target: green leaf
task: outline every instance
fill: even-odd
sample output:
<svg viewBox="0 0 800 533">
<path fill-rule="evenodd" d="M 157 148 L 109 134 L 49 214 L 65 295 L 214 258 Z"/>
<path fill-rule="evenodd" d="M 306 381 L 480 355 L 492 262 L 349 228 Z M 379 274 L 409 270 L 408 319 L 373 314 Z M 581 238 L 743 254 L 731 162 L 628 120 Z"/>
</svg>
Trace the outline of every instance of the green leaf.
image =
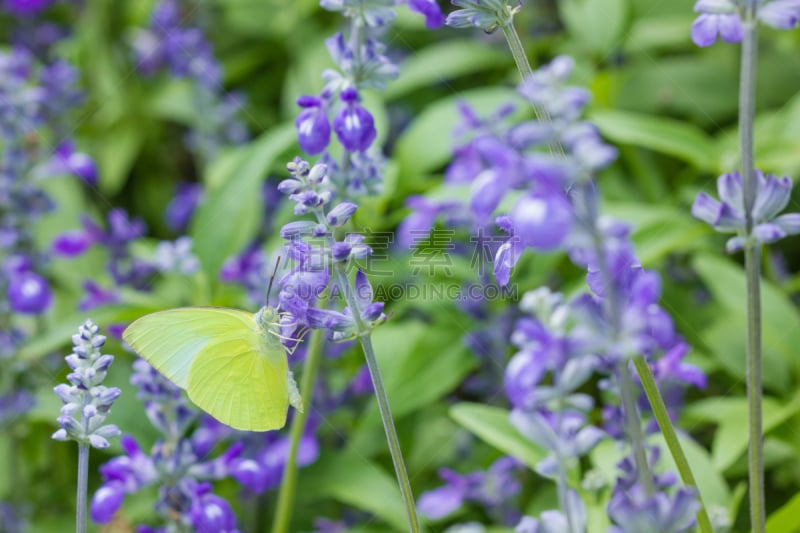
<svg viewBox="0 0 800 533">
<path fill-rule="evenodd" d="M 395 99 L 417 89 L 426 88 L 462 76 L 505 65 L 510 62 L 509 54 L 497 48 L 487 46 L 472 39 L 460 39 L 433 44 L 415 52 L 402 66 L 401 75 L 387 86 L 384 96 L 387 101 Z"/>
<path fill-rule="evenodd" d="M 242 250 L 256 234 L 262 218 L 263 208 L 261 186 L 266 174 L 276 159 L 295 142 L 294 126 L 290 124 L 284 124 L 264 134 L 249 145 L 237 149 L 212 166 L 207 179 L 209 188 L 192 221 L 190 232 L 194 239 L 195 251 L 209 279 L 215 279 L 224 261 Z"/>
<path fill-rule="evenodd" d="M 373 343 L 393 416 L 397 420 L 426 408 L 440 399 L 458 386 L 469 372 L 476 366 L 477 360 L 454 335 L 457 331 L 443 333 L 440 328 L 433 328 L 420 322 L 404 322 L 399 324 L 387 324 L 378 328 L 372 333 Z M 382 432 L 377 405 L 373 403 L 364 412 L 357 430 L 351 437 L 351 443 L 362 450 L 375 450 L 374 445 L 382 441 L 373 439 Z"/>
<path fill-rule="evenodd" d="M 438 100 L 424 109 L 398 139 L 395 152 L 395 158 L 399 165 L 399 174 L 398 181 L 404 192 L 418 190 L 424 188 L 422 183 L 425 175 L 444 165 L 450 160 L 454 145 L 451 132 L 462 120 L 457 107 L 457 102 L 464 101 L 471 105 L 480 116 L 491 113 L 514 98 L 513 90 L 506 88 L 485 88 L 461 92 L 456 96 Z"/>
<path fill-rule="evenodd" d="M 131 119 L 125 119 L 117 122 L 104 130 L 102 141 L 97 143 L 92 149 L 96 156 L 99 172 L 99 185 L 102 192 L 107 195 L 113 195 L 119 192 L 125 184 L 135 161 L 138 156 L 144 141 L 144 130 L 142 126 Z"/>
<path fill-rule="evenodd" d="M 512 456 L 523 462 L 532 469 L 546 456 L 545 452 L 520 434 L 517 430 L 509 421 L 509 412 L 505 409 L 472 403 L 459 403 L 450 408 L 450 416 L 466 429 L 502 452 Z"/>
<path fill-rule="evenodd" d="M 597 125 L 603 135 L 613 142 L 639 146 L 670 155 L 691 163 L 700 170 L 715 170 L 717 162 L 715 144 L 703 131 L 692 124 L 676 120 L 619 110 L 597 110 L 590 113 L 589 119 Z"/>
<path fill-rule="evenodd" d="M 709 398 L 693 404 L 689 406 L 687 415 L 693 418 L 698 417 L 712 420 L 720 425 L 714 435 L 712 461 L 716 471 L 722 472 L 728 469 L 746 452 L 749 440 L 749 431 L 747 421 L 747 402 L 745 398 Z M 800 393 L 797 393 L 789 403 L 783 404 L 778 400 L 768 397 L 763 398 L 762 406 L 763 422 L 763 434 L 766 435 L 800 411 Z"/>
<path fill-rule="evenodd" d="M 450 335 L 443 335 L 437 330 L 433 331 L 420 323 L 413 323 L 420 328 L 415 332 L 416 328 L 402 329 L 416 336 L 395 337 L 395 341 L 387 342 L 380 334 L 383 327 L 376 330 L 374 338 L 375 346 L 394 414 L 398 417 L 408 414 L 439 399 L 458 386 L 462 379 L 477 365 L 477 360 L 463 345 L 459 340 Z M 406 346 L 411 349 L 396 350 L 401 346 Z M 416 342 L 411 341 L 416 337 Z"/>
<path fill-rule="evenodd" d="M 630 31 L 625 43 L 625 49 L 632 53 L 670 48 L 682 48 L 690 43 L 690 32 L 686 29 L 690 27 L 695 16 L 689 11 L 683 14 L 654 17 L 639 18 L 632 23 Z"/>
<path fill-rule="evenodd" d="M 742 269 L 729 260 L 708 254 L 701 254 L 694 257 L 692 265 L 713 295 L 714 299 L 722 308 L 726 317 L 725 322 L 720 321 L 716 327 L 717 334 L 711 338 L 715 341 L 725 342 L 724 350 L 739 353 L 743 366 L 746 328 L 745 291 L 745 276 Z M 800 330 L 796 327 L 800 320 L 800 314 L 784 294 L 766 280 L 761 281 L 762 342 L 765 377 L 769 367 L 774 374 L 784 373 L 784 380 L 788 380 L 791 369 L 800 370 L 800 360 L 797 356 L 797 346 L 800 346 Z M 715 345 L 709 343 L 709 347 L 729 369 L 731 359 Z M 783 381 L 776 381 L 771 384 L 781 390 Z M 729 336 L 727 342 L 722 334 Z M 735 375 L 741 377 L 741 373 L 737 371 Z"/>
<path fill-rule="evenodd" d="M 643 265 L 650 265 L 661 260 L 673 252 L 684 251 L 696 244 L 698 238 L 710 232 L 708 226 L 691 217 L 688 211 L 668 206 L 637 203 L 608 203 L 606 207 L 606 213 L 633 225 L 634 233 L 632 237 L 636 246 L 637 254 Z"/>
<path fill-rule="evenodd" d="M 343 503 L 373 514 L 391 525 L 399 531 L 404 531 L 408 527 L 402 498 L 395 479 L 376 465 L 362 456 L 355 450 L 348 449 L 325 454 L 313 465 L 301 471 L 300 485 L 310 487 L 316 497 L 322 498 L 329 497 Z"/>
<path fill-rule="evenodd" d="M 601 55 L 606 55 L 619 45 L 625 28 L 629 9 L 627 0 L 562 0 L 557 3 L 562 19 L 575 40 L 586 50 Z"/>
<path fill-rule="evenodd" d="M 800 530 L 800 494 L 796 494 L 792 499 L 780 508 L 772 513 L 767 519 L 766 526 L 766 531 L 783 532 L 795 532 Z"/>
</svg>

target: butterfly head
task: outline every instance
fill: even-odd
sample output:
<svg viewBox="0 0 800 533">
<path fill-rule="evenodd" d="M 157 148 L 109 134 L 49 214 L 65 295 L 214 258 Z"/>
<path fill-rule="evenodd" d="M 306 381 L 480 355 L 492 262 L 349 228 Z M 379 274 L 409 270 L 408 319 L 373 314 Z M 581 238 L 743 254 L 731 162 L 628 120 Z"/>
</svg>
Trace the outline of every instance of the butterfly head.
<svg viewBox="0 0 800 533">
<path fill-rule="evenodd" d="M 279 314 L 275 308 L 268 306 L 264 306 L 256 313 L 255 318 L 256 323 L 265 331 L 269 331 L 279 325 L 280 318 Z"/>
</svg>

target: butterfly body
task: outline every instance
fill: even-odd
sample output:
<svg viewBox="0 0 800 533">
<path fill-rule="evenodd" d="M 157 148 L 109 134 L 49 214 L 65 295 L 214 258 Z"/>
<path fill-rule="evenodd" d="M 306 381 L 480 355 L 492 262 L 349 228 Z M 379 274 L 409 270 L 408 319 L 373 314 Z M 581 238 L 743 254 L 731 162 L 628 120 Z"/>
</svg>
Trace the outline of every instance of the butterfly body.
<svg viewBox="0 0 800 533">
<path fill-rule="evenodd" d="M 236 429 L 252 431 L 265 431 L 284 427 L 291 396 L 293 405 L 302 410 L 294 381 L 288 367 L 287 352 L 281 343 L 277 322 L 278 314 L 273 308 L 265 307 L 255 314 L 229 308 L 207 307 L 186 307 L 152 313 L 133 322 L 123 333 L 123 338 L 136 352 L 170 380 L 187 391 L 190 398 L 196 405 L 223 423 Z"/>
</svg>

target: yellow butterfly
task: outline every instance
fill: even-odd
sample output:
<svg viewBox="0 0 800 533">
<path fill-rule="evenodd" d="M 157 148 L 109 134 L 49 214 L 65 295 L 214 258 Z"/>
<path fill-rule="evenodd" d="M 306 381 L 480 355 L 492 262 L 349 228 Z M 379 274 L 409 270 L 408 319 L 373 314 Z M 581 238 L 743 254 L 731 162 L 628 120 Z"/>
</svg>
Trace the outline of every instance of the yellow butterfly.
<svg viewBox="0 0 800 533">
<path fill-rule="evenodd" d="M 137 353 L 171 381 L 188 392 L 189 398 L 199 407 L 224 424 L 239 430 L 260 431 L 279 429 L 285 425 L 289 403 L 302 413 L 303 405 L 296 383 L 289 369 L 286 348 L 280 343 L 279 314 L 274 308 L 266 306 L 255 314 L 235 309 L 214 307 L 187 307 L 161 311 L 146 315 L 133 322 L 123 333 L 123 338 Z"/>
</svg>

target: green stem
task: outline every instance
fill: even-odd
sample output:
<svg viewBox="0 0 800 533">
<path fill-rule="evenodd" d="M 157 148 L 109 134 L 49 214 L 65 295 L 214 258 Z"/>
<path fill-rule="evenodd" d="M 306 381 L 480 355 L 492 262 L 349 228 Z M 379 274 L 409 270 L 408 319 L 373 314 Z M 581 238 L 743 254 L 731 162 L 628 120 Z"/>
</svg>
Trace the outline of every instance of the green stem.
<svg viewBox="0 0 800 533">
<path fill-rule="evenodd" d="M 644 436 L 641 427 L 641 420 L 636 403 L 636 395 L 633 381 L 628 368 L 628 363 L 625 359 L 619 366 L 619 384 L 624 413 L 624 423 L 626 427 L 626 432 L 630 440 L 639 482 L 643 485 L 648 496 L 653 495 L 656 491 L 645 448 Z"/>
<path fill-rule="evenodd" d="M 758 1 L 749 0 L 742 10 L 743 32 L 740 79 L 739 116 L 740 144 L 743 185 L 743 197 L 746 219 L 747 244 L 745 248 L 745 259 L 747 306 L 747 384 L 749 435 L 748 465 L 751 527 L 753 533 L 765 533 L 765 499 L 762 420 L 761 336 L 760 269 L 761 247 L 751 239 L 751 232 L 754 224 L 752 211 L 756 196 L 756 180 L 754 160 L 754 128 L 757 58 L 757 27 L 756 14 Z"/>
<path fill-rule="evenodd" d="M 89 444 L 81 441 L 78 445 L 78 470 L 77 493 L 76 518 L 76 533 L 86 533 L 87 529 L 88 474 Z"/>
<path fill-rule="evenodd" d="M 301 384 L 301 396 L 305 404 L 305 408 L 303 412 L 296 411 L 291 426 L 291 441 L 289 454 L 284 471 L 277 502 L 276 514 L 273 522 L 272 533 L 288 533 L 291 520 L 296 489 L 298 471 L 296 462 L 299 443 L 304 433 L 313 400 L 314 387 L 322 357 L 323 337 L 323 330 L 316 329 L 311 332 L 306 358 L 303 367 L 303 372 Z"/>
<path fill-rule="evenodd" d="M 514 59 L 520 76 L 523 81 L 533 73 L 532 69 L 521 41 L 512 19 L 506 24 L 501 26 L 505 37 Z M 546 110 L 530 102 L 537 120 L 547 124 L 551 124 L 552 120 Z M 553 141 L 548 147 L 551 153 L 557 155 L 564 156 L 564 149 L 557 141 Z"/>
<path fill-rule="evenodd" d="M 361 315 L 362 311 L 350 285 L 343 263 L 334 262 L 333 271 L 345 302 L 350 310 L 356 326 L 356 333 L 362 347 L 372 382 L 395 471 L 405 508 L 409 524 L 410 532 L 417 533 L 421 531 L 417 515 L 414 498 L 403 457 L 386 392 L 370 336 L 371 326 L 365 323 Z M 319 223 L 329 229 L 328 238 L 328 246 L 332 249 L 335 242 L 333 234 L 321 209 L 318 209 L 315 214 Z"/>
<path fill-rule="evenodd" d="M 414 498 L 404 461 L 385 389 L 369 333 L 360 336 L 360 342 L 363 349 L 367 364 L 372 380 L 373 385 L 396 474 L 404 502 L 411 532 L 420 533 L 420 527 L 415 506 Z"/>
<path fill-rule="evenodd" d="M 664 437 L 667 446 L 675 462 L 684 485 L 697 488 L 697 485 L 687 458 L 683 450 L 649 365 L 642 356 L 637 356 L 633 360 L 652 410 Z M 713 529 L 699 490 L 697 496 L 701 506 L 697 514 L 697 520 L 702 533 L 713 533 Z"/>
</svg>

